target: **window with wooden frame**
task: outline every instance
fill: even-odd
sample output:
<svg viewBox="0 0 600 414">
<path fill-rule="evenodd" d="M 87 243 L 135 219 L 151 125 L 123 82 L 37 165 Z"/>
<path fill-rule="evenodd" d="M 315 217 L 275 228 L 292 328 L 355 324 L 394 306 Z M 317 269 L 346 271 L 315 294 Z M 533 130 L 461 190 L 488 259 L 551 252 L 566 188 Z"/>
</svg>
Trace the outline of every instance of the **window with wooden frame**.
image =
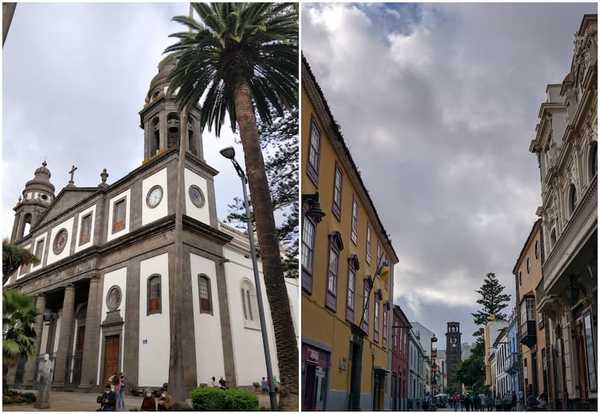
<svg viewBox="0 0 600 414">
<path fill-rule="evenodd" d="M 43 259 L 43 251 L 45 240 L 46 239 L 40 239 L 42 240 L 38 240 L 36 244 L 34 254 L 37 259 L 39 259 L 40 263 L 36 266 L 39 266 L 41 263 Z"/>
<path fill-rule="evenodd" d="M 213 314 L 212 302 L 211 289 L 211 282 L 209 277 L 205 274 L 199 274 L 198 277 L 199 306 L 200 313 Z"/>
<path fill-rule="evenodd" d="M 321 139 L 320 132 L 314 120 L 314 118 L 311 122 L 310 130 L 310 134 L 307 163 L 307 174 L 313 182 L 315 186 L 318 186 L 319 165 L 320 157 L 320 143 Z"/>
<path fill-rule="evenodd" d="M 386 302 L 383 307 L 383 320 L 382 339 L 383 347 L 387 347 L 388 326 L 388 305 Z"/>
<path fill-rule="evenodd" d="M 302 274 L 302 288 L 309 293 L 312 293 L 312 278 L 314 254 L 314 249 L 315 233 L 316 227 L 312 219 L 305 215 L 302 224 L 302 236 L 301 240 L 302 244 L 301 254 Z"/>
<path fill-rule="evenodd" d="M 351 233 L 351 239 L 354 244 L 357 245 L 358 241 L 358 203 L 355 196 L 353 196 L 352 207 Z"/>
<path fill-rule="evenodd" d="M 126 197 L 120 200 L 115 202 L 113 206 L 113 215 L 112 232 L 115 233 L 120 231 L 125 228 L 126 218 Z"/>
<path fill-rule="evenodd" d="M 89 242 L 91 237 L 92 214 L 93 213 L 88 213 L 82 218 L 81 223 L 81 227 L 79 235 L 79 245 L 81 245 L 85 244 Z"/>
<path fill-rule="evenodd" d="M 361 325 L 361 329 L 368 334 L 369 320 L 370 315 L 369 314 L 369 310 L 370 304 L 369 297 L 371 288 L 371 284 L 370 277 L 366 277 L 368 278 L 363 279 L 363 321 Z"/>
<path fill-rule="evenodd" d="M 348 260 L 348 274 L 346 312 L 346 319 L 354 323 L 355 312 L 356 282 L 356 274 L 359 269 L 359 261 L 357 255 L 351 255 Z"/>
<path fill-rule="evenodd" d="M 376 294 L 374 299 L 374 309 L 373 334 L 374 342 L 379 343 L 379 339 L 380 327 L 379 328 L 380 320 L 380 299 L 378 295 Z"/>
<path fill-rule="evenodd" d="M 333 191 L 332 206 L 332 212 L 335 217 L 339 222 L 341 219 L 342 205 L 342 190 L 343 178 L 342 171 L 340 167 L 336 161 L 334 175 Z"/>
<path fill-rule="evenodd" d="M 336 311 L 337 289 L 337 282 L 339 266 L 339 254 L 343 249 L 343 245 L 339 231 L 329 235 L 329 255 L 327 271 L 327 280 L 326 299 L 325 301 L 326 307 L 333 311 Z"/>
<path fill-rule="evenodd" d="M 366 239 L 366 260 L 370 265 L 372 258 L 372 233 L 371 226 L 368 222 L 367 224 Z"/>
<path fill-rule="evenodd" d="M 162 312 L 161 296 L 161 275 L 157 274 L 152 274 L 147 280 L 147 315 L 155 314 Z"/>
</svg>

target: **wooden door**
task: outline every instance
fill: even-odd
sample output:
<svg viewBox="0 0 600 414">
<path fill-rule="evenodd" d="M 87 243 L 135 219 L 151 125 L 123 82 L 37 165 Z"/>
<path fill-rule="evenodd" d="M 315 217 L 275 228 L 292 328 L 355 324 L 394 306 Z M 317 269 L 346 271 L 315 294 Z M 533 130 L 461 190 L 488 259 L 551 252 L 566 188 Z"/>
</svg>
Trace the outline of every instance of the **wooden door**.
<svg viewBox="0 0 600 414">
<path fill-rule="evenodd" d="M 316 366 L 310 363 L 306 363 L 306 373 L 304 393 L 304 399 L 302 409 L 307 411 L 311 410 L 315 410 L 316 406 L 317 389 L 316 388 Z"/>
<path fill-rule="evenodd" d="M 114 335 L 112 336 L 108 336 L 105 338 L 104 355 L 104 363 L 103 376 L 105 381 L 111 376 L 118 373 L 119 367 L 119 335 Z"/>
</svg>

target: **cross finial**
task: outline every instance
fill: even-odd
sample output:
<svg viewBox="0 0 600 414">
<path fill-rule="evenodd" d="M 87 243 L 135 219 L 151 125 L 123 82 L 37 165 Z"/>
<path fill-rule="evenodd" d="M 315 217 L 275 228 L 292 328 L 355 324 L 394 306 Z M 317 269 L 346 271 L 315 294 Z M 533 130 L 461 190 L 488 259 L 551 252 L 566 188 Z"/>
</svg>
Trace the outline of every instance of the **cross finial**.
<svg viewBox="0 0 600 414">
<path fill-rule="evenodd" d="M 42 163 L 42 166 L 45 167 L 47 166 L 47 163 L 45 159 L 44 160 Z"/>
<path fill-rule="evenodd" d="M 73 181 L 75 171 L 77 170 L 77 167 L 73 165 L 72 166 L 70 172 L 69 170 L 70 177 L 70 181 L 69 179 L 68 185 L 73 186 L 74 186 L 74 179 Z"/>
</svg>

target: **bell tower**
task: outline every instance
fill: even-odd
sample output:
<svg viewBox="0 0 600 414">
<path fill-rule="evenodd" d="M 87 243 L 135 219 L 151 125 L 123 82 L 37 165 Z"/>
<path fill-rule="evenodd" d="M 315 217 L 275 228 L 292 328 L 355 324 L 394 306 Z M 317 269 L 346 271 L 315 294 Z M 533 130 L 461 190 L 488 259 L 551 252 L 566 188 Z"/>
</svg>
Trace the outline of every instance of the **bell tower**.
<svg viewBox="0 0 600 414">
<path fill-rule="evenodd" d="M 180 136 L 180 114 L 174 95 L 167 92 L 169 84 L 169 76 L 176 64 L 175 58 L 170 54 L 158 64 L 158 73 L 152 80 L 146 97 L 144 106 L 140 113 L 140 126 L 144 131 L 144 162 L 169 149 L 178 147 Z M 189 139 L 188 152 L 203 160 L 203 151 L 200 124 L 200 114 L 199 107 L 195 106 L 189 111 L 189 118 L 187 127 Z"/>
<path fill-rule="evenodd" d="M 15 215 L 11 237 L 11 242 L 17 242 L 27 235 L 32 227 L 36 225 L 41 217 L 46 211 L 54 200 L 55 196 L 55 187 L 50 181 L 51 174 L 47 166 L 46 160 L 40 167 L 35 170 L 34 178 L 26 183 L 25 188 L 20 196 L 16 206 L 14 207 Z"/>
<path fill-rule="evenodd" d="M 447 322 L 446 345 L 446 354 L 447 376 L 448 389 L 454 392 L 461 392 L 461 385 L 457 378 L 457 370 L 461 363 L 462 358 L 461 351 L 461 341 L 460 322 Z"/>
</svg>

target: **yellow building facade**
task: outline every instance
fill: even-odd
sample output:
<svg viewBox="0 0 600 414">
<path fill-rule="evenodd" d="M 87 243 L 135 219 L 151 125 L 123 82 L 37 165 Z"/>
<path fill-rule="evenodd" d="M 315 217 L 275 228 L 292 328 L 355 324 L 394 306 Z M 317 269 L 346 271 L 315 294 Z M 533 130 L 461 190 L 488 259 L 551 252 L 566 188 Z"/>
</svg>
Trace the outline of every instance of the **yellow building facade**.
<svg viewBox="0 0 600 414">
<path fill-rule="evenodd" d="M 302 67 L 301 120 L 302 253 L 302 410 L 345 410 L 352 409 L 377 410 L 391 407 L 390 390 L 391 345 L 393 297 L 393 267 L 398 259 L 377 212 L 313 74 L 304 59 Z"/>
<path fill-rule="evenodd" d="M 539 294 L 535 292 L 543 281 L 542 263 L 544 258 L 541 218 L 535 222 L 512 271 L 515 276 L 518 330 L 521 347 L 521 373 L 520 377 L 523 382 L 523 389 L 526 396 L 532 393 L 537 396 L 547 390 L 548 376 L 545 334 L 543 319 L 539 315 L 536 309 L 539 301 Z"/>
</svg>

